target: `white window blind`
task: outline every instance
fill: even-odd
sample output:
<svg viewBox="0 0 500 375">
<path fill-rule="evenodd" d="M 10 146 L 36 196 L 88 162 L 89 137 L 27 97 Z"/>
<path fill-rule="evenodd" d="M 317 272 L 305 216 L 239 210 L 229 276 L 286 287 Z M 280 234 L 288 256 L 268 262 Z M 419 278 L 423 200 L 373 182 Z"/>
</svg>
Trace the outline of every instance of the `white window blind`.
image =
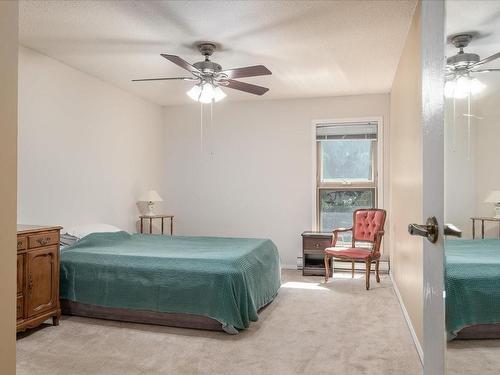
<svg viewBox="0 0 500 375">
<path fill-rule="evenodd" d="M 316 140 L 355 139 L 377 139 L 377 122 L 367 122 L 365 123 L 352 123 L 318 124 L 316 127 Z"/>
</svg>

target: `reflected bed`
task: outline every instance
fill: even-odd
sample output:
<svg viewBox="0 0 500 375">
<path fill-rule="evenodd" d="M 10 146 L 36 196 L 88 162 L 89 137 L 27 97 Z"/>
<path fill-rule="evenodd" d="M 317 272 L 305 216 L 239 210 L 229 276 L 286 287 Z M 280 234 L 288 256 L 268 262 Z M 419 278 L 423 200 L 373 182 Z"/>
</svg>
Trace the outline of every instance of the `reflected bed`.
<svg viewBox="0 0 500 375">
<path fill-rule="evenodd" d="M 500 338 L 500 288 L 500 239 L 482 239 L 480 240 L 447 240 L 445 244 L 446 264 L 446 277 L 445 281 L 446 295 L 446 325 L 449 340 L 456 338 Z"/>
</svg>

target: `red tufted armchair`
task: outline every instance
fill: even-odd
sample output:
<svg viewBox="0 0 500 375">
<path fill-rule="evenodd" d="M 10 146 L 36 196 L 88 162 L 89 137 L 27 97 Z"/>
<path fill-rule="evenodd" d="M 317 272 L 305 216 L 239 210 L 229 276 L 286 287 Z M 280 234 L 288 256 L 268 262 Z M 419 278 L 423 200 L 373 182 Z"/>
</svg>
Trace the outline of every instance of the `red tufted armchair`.
<svg viewBox="0 0 500 375">
<path fill-rule="evenodd" d="M 328 282 L 330 259 L 335 258 L 352 261 L 352 277 L 354 277 L 354 267 L 355 261 L 364 261 L 366 266 L 366 289 L 369 290 L 370 284 L 371 263 L 375 261 L 376 280 L 380 283 L 379 270 L 380 248 L 382 237 L 384 233 L 384 227 L 386 216 L 386 211 L 382 209 L 359 209 L 354 211 L 353 216 L 353 227 L 349 228 L 339 228 L 333 230 L 332 247 L 324 249 L 325 255 L 324 259 L 325 265 L 325 282 Z M 342 247 L 336 247 L 339 232 L 347 232 L 352 230 L 352 247 L 348 248 Z M 356 247 L 356 242 L 361 242 L 371 244 L 371 248 Z"/>
</svg>

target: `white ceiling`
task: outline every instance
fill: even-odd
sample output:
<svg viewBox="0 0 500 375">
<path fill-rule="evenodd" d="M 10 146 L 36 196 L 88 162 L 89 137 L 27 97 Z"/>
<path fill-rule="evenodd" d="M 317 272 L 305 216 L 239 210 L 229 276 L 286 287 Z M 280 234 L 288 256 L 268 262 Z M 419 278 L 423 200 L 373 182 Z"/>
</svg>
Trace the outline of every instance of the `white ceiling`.
<svg viewBox="0 0 500 375">
<path fill-rule="evenodd" d="M 201 40 L 209 40 L 222 44 L 222 49 L 212 59 L 226 68 L 263 64 L 273 72 L 272 76 L 241 79 L 249 82 L 269 87 L 270 91 L 262 99 L 344 95 L 389 92 L 415 6 L 415 0 L 371 1 L 345 1 L 57 1 L 20 1 L 20 41 L 22 45 L 32 48 L 78 69 L 159 104 L 172 105 L 191 102 L 185 93 L 192 84 L 181 81 L 131 83 L 130 79 L 185 75 L 185 71 L 161 57 L 160 53 L 176 54 L 192 63 L 202 59 L 192 43 Z M 226 89 L 229 100 L 246 100 L 259 98 L 252 95 Z"/>
</svg>

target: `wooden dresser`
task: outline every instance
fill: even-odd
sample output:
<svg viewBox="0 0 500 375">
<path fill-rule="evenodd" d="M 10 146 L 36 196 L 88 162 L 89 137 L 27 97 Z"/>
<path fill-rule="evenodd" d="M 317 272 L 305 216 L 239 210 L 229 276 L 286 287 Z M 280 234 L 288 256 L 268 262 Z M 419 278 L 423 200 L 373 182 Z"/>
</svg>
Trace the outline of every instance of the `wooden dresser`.
<svg viewBox="0 0 500 375">
<path fill-rule="evenodd" d="M 21 331 L 38 326 L 46 320 L 52 317 L 53 325 L 58 325 L 61 313 L 59 301 L 59 239 L 61 227 L 50 227 L 18 225 L 17 230 L 17 331 Z"/>
</svg>

